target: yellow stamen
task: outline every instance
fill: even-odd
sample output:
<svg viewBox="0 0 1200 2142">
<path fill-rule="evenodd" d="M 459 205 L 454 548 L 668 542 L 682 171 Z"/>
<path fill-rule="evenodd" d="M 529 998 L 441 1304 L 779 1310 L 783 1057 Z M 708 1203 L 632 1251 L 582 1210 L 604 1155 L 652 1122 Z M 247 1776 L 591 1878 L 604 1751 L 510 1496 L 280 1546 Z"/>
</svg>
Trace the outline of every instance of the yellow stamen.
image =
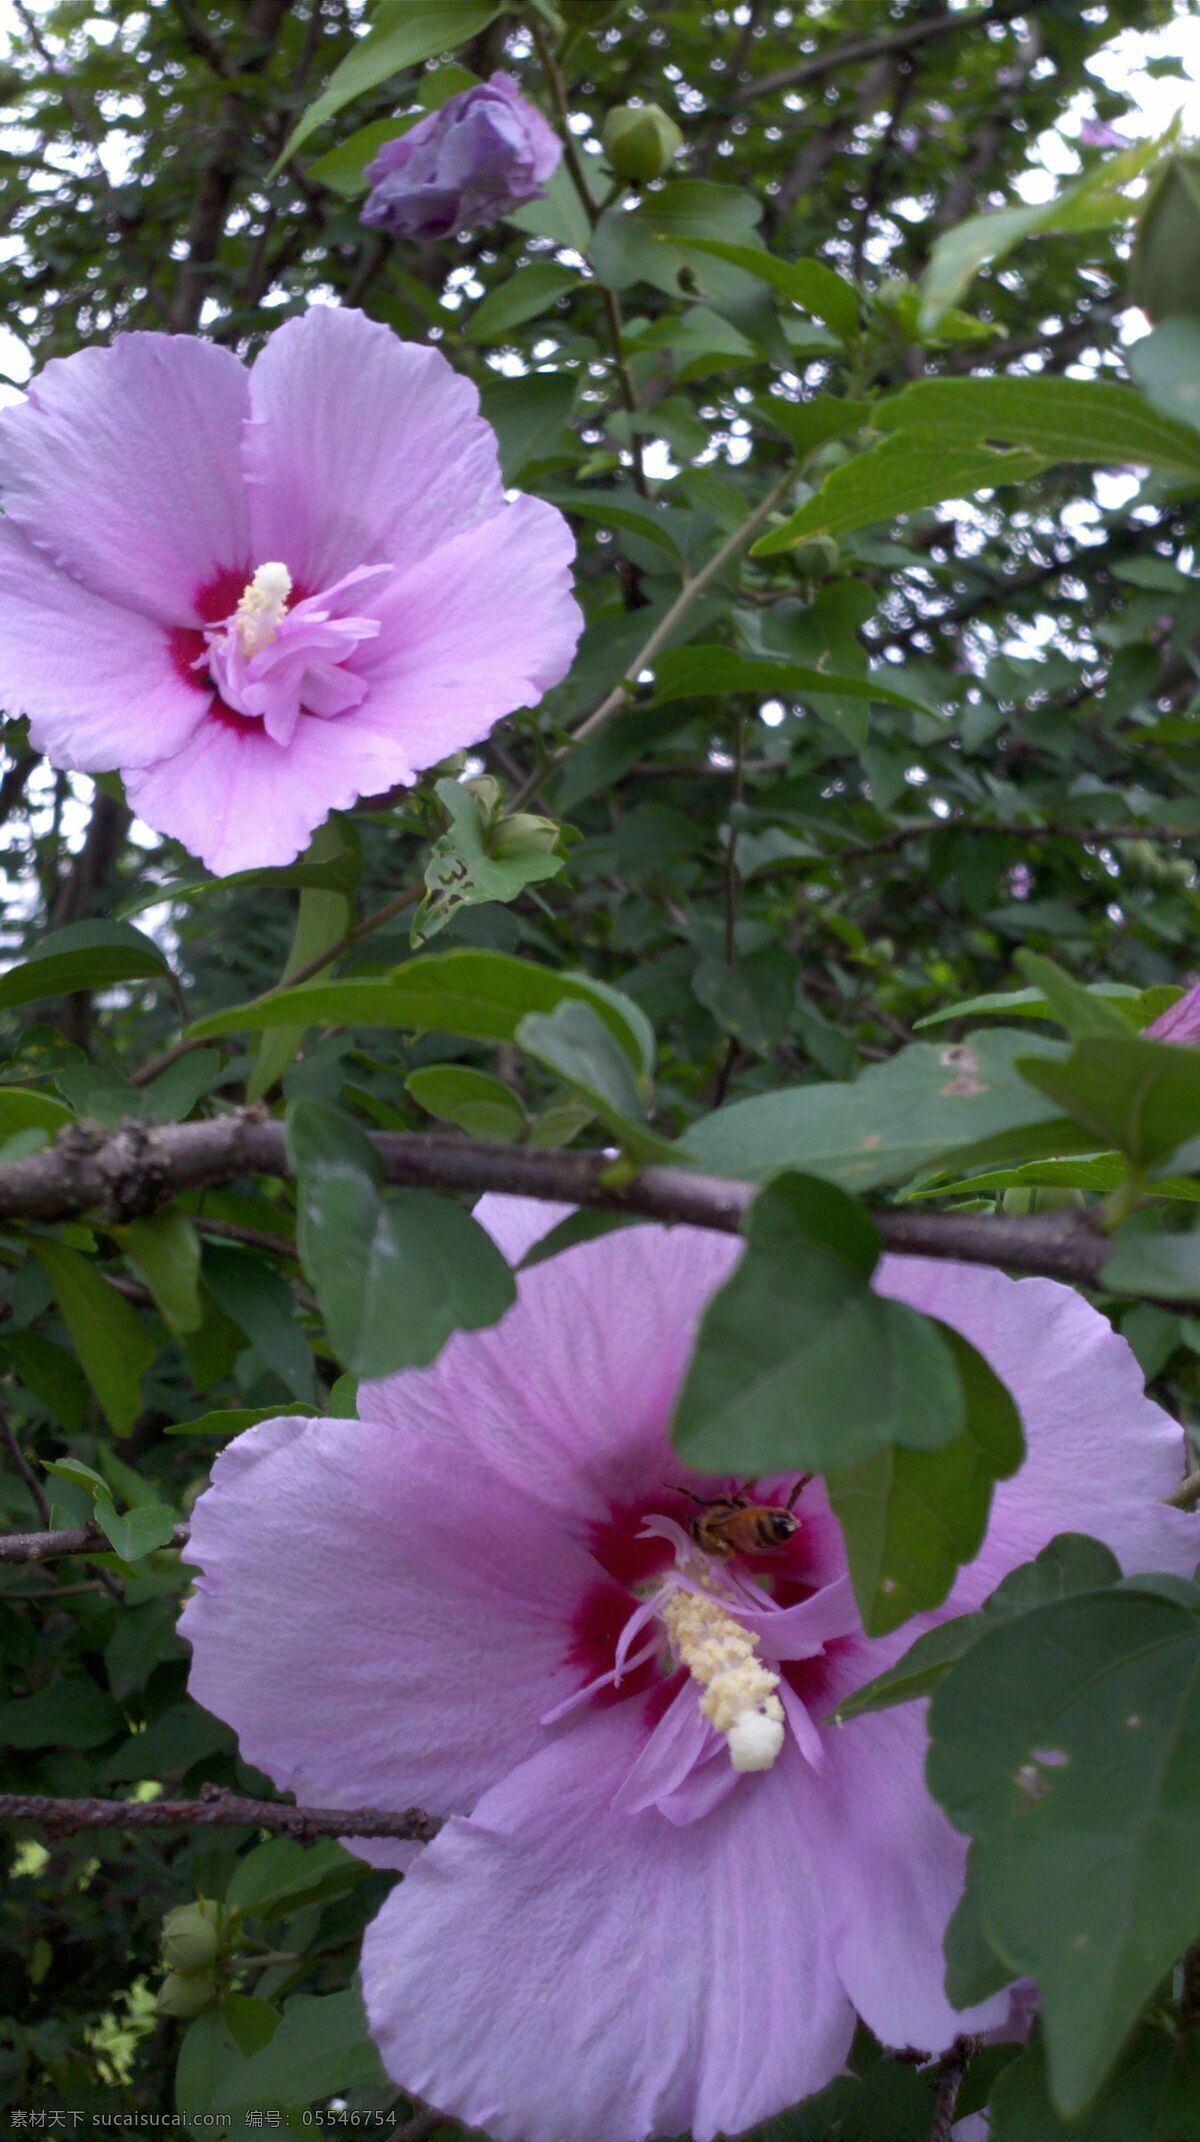
<svg viewBox="0 0 1200 2142">
<path fill-rule="evenodd" d="M 703 1689 L 699 1707 L 703 1716 L 727 1738 L 733 1768 L 740 1771 L 763 1770 L 772 1766 L 784 1741 L 784 1712 L 776 1692 L 780 1679 L 757 1656 L 757 1640 L 716 1599 L 678 1590 L 666 1599 L 661 1612 L 676 1656 Z"/>
<path fill-rule="evenodd" d="M 260 565 L 238 600 L 235 627 L 242 651 L 248 658 L 273 642 L 285 615 L 293 584 L 289 569 L 281 562 L 273 561 Z"/>
</svg>

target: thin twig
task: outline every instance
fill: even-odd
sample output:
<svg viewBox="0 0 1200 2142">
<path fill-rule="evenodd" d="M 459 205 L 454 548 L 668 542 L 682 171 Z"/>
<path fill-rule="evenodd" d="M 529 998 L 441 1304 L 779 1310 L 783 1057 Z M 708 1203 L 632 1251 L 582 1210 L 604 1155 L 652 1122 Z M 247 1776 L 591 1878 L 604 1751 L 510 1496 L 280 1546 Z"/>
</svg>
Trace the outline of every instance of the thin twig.
<svg viewBox="0 0 1200 2142">
<path fill-rule="evenodd" d="M 953 9 L 927 15 L 897 30 L 874 35 L 856 37 L 768 75 L 752 79 L 736 90 L 729 101 L 734 109 L 768 94 L 822 80 L 848 66 L 910 50 L 925 42 L 944 35 L 976 32 L 992 24 L 1031 14 L 1045 0 L 994 0 L 994 4 L 972 13 Z"/>
<path fill-rule="evenodd" d="M 972 2036 L 960 2036 L 938 2063 L 933 2114 L 927 2142 L 950 2142 L 961 2088 L 967 2067 L 978 2047 L 979 2040 Z"/>
<path fill-rule="evenodd" d="M 0 1821 L 33 1823 L 56 1837 L 87 1829 L 114 1828 L 127 1830 L 193 1827 L 237 1827 L 267 1829 L 305 1844 L 321 1837 L 377 1837 L 429 1842 L 441 1827 L 441 1820 L 416 1807 L 394 1812 L 375 1808 L 331 1809 L 289 1805 L 245 1797 L 210 1786 L 196 1800 L 129 1801 L 0 1793 Z"/>
<path fill-rule="evenodd" d="M 39 1519 L 43 1527 L 49 1527 L 51 1517 L 50 1506 L 41 1482 L 26 1458 L 14 1431 L 6 1408 L 0 1406 L 0 1435 L 15 1470 L 27 1488 Z"/>
<path fill-rule="evenodd" d="M 20 1564 L 44 1562 L 75 1554 L 114 1553 L 112 1543 L 97 1524 L 89 1523 L 38 1532 L 0 1535 L 0 1564 Z M 171 1547 L 182 1547 L 188 1539 L 189 1529 L 185 1523 L 174 1526 Z M 101 1582 L 109 1572 L 97 1572 Z"/>
</svg>

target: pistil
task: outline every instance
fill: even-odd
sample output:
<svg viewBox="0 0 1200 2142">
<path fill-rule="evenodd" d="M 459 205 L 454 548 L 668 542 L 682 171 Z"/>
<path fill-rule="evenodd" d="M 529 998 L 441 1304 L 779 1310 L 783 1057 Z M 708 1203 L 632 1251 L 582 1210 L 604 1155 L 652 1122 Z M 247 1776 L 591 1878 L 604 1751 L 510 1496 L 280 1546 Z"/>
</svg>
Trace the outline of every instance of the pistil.
<svg viewBox="0 0 1200 2142">
<path fill-rule="evenodd" d="M 291 575 L 286 565 L 278 561 L 268 561 L 257 569 L 238 601 L 235 618 L 235 628 L 242 652 L 247 658 L 252 657 L 274 641 L 285 616 L 293 584 Z"/>
<path fill-rule="evenodd" d="M 660 1609 L 675 1655 L 704 1690 L 699 1707 L 702 1715 L 727 1739 L 733 1769 L 744 1772 L 769 1769 L 775 1761 L 784 1743 L 784 1712 L 777 1693 L 779 1679 L 758 1656 L 757 1640 L 714 1598 L 679 1588 L 662 1600 Z"/>
</svg>

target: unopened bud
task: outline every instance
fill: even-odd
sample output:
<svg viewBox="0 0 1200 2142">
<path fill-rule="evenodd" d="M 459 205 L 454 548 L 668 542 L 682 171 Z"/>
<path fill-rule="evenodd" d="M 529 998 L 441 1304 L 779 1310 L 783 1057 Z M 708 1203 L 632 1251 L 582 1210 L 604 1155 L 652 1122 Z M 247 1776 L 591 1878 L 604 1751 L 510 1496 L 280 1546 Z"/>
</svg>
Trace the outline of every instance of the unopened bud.
<svg viewBox="0 0 1200 2142">
<path fill-rule="evenodd" d="M 1149 193 L 1131 250 L 1130 296 L 1156 324 L 1173 315 L 1188 314 L 1200 317 L 1200 150 L 1182 150 L 1169 157 Z"/>
<path fill-rule="evenodd" d="M 841 563 L 840 545 L 830 536 L 819 534 L 804 538 L 796 544 L 790 555 L 797 572 L 809 578 L 823 578 L 831 576 L 838 571 Z"/>
<path fill-rule="evenodd" d="M 554 820 L 528 813 L 515 813 L 501 820 L 494 830 L 491 841 L 491 853 L 497 859 L 556 852 L 560 842 L 561 828 Z"/>
<path fill-rule="evenodd" d="M 162 1954 L 164 1963 L 172 1973 L 194 1974 L 208 1971 L 218 1957 L 223 1916 L 220 1905 L 202 1898 L 195 1904 L 175 1908 L 165 1915 L 162 1924 Z"/>
<path fill-rule="evenodd" d="M 493 817 L 502 803 L 503 797 L 502 785 L 493 775 L 483 775 L 463 783 L 464 790 L 475 800 L 482 818 L 486 821 Z"/>
<path fill-rule="evenodd" d="M 181 2021 L 187 2021 L 201 2013 L 213 2003 L 216 1991 L 216 1979 L 214 1973 L 192 1974 L 186 1975 L 171 1971 L 159 1987 L 156 2003 L 159 2014 Z"/>
<path fill-rule="evenodd" d="M 621 106 L 610 110 L 604 123 L 602 138 L 604 150 L 611 168 L 620 177 L 638 182 L 660 177 L 672 164 L 683 142 L 683 135 L 677 124 L 656 104 L 640 106 Z"/>
</svg>

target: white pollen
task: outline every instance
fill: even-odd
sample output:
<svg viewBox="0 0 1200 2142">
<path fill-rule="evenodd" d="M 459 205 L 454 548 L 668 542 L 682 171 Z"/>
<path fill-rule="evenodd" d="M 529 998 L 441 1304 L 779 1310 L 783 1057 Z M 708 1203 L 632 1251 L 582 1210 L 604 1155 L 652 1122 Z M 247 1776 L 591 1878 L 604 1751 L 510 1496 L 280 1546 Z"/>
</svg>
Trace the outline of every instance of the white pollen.
<svg viewBox="0 0 1200 2142">
<path fill-rule="evenodd" d="M 716 1598 L 678 1590 L 664 1601 L 662 1613 L 676 1656 L 702 1688 L 699 1711 L 728 1741 L 732 1766 L 739 1771 L 763 1770 L 772 1766 L 784 1742 L 784 1714 L 778 1695 L 779 1678 L 758 1656 L 757 1641 Z"/>
<path fill-rule="evenodd" d="M 761 1712 L 744 1713 L 735 1723 L 727 1736 L 733 1770 L 740 1772 L 762 1771 L 771 1767 L 781 1750 L 785 1736 L 782 1722 Z"/>
<path fill-rule="evenodd" d="M 285 615 L 293 584 L 289 570 L 281 561 L 268 561 L 257 569 L 238 601 L 235 628 L 243 654 L 249 658 L 273 642 Z"/>
</svg>

